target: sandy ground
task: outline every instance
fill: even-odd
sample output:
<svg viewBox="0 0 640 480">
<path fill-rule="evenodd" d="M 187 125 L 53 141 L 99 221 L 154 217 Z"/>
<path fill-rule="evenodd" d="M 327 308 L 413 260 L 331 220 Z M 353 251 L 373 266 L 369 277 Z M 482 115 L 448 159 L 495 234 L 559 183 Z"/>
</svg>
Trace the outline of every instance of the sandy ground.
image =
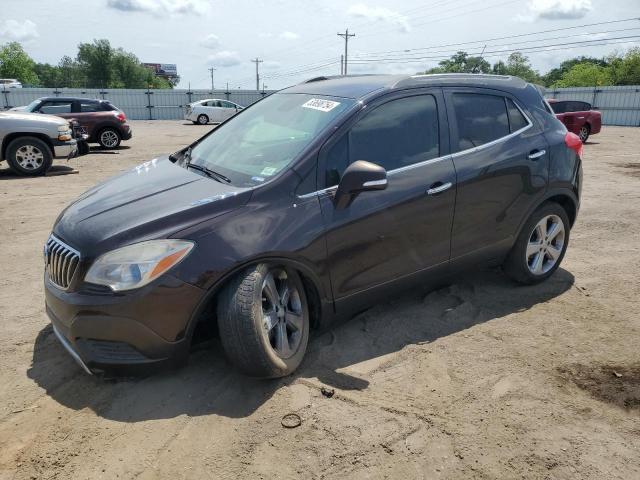
<svg viewBox="0 0 640 480">
<path fill-rule="evenodd" d="M 240 376 L 224 359 L 217 343 L 195 351 L 187 368 L 136 380 L 104 381 L 84 374 L 55 339 L 43 308 L 41 248 L 59 211 L 88 187 L 109 176 L 188 142 L 208 128 L 177 122 L 132 122 L 135 138 L 116 152 L 96 152 L 70 163 L 80 174 L 29 179 L 16 177 L 0 168 L 0 243 L 2 247 L 0 275 L 0 479 L 189 478 L 453 478 L 640 479 L 640 251 L 640 129 L 607 127 L 585 147 L 583 204 L 562 269 L 542 286 L 516 287 L 498 271 L 472 272 L 448 287 L 428 294 L 410 291 L 311 341 L 308 355 L 296 376 L 276 381 L 257 381 Z M 282 428 L 282 415 L 295 411 L 303 421 L 297 429 Z M 330 399 L 319 392 L 322 386 L 336 390 Z M 65 171 L 64 160 L 54 170 Z"/>
</svg>

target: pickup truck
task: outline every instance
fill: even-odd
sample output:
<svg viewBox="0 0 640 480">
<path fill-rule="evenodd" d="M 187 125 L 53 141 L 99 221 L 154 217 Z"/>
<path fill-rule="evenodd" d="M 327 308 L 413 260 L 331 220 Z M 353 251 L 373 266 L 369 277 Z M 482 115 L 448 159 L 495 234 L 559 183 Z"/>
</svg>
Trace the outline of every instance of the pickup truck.
<svg viewBox="0 0 640 480">
<path fill-rule="evenodd" d="M 578 135 L 584 144 L 591 135 L 599 133 L 601 129 L 601 112 L 592 109 L 590 103 L 579 101 L 567 100 L 547 99 L 557 118 L 562 121 L 569 131 Z"/>
<path fill-rule="evenodd" d="M 73 129 L 68 120 L 51 115 L 15 112 L 0 112 L 0 161 L 6 160 L 10 168 L 18 174 L 30 176 L 43 175 L 51 166 L 54 158 L 72 158 L 78 154 L 78 144 Z"/>
</svg>

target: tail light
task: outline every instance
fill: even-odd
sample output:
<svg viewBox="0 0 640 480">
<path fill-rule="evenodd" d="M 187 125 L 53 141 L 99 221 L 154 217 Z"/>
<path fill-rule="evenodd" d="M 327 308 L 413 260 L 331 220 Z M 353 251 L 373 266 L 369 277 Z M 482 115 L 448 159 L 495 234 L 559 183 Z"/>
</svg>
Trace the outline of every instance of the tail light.
<svg viewBox="0 0 640 480">
<path fill-rule="evenodd" d="M 123 123 L 126 122 L 126 116 L 124 112 L 120 111 L 116 114 L 116 117 L 119 121 Z"/>
<path fill-rule="evenodd" d="M 583 144 L 579 137 L 575 134 L 571 132 L 567 132 L 565 135 L 565 143 L 567 147 L 575 151 L 579 158 L 582 158 L 583 152 Z"/>
</svg>

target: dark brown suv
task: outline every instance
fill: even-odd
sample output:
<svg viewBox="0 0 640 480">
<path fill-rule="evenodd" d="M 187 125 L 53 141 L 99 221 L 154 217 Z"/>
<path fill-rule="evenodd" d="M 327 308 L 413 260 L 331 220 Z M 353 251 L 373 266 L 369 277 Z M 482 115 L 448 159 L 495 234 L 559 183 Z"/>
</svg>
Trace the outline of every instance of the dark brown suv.
<svg viewBox="0 0 640 480">
<path fill-rule="evenodd" d="M 29 105 L 12 109 L 28 112 L 50 114 L 69 119 L 76 119 L 83 133 L 88 134 L 88 143 L 97 143 L 106 148 L 115 148 L 119 146 L 122 140 L 129 140 L 132 136 L 132 131 L 126 120 L 126 116 L 123 112 L 106 100 L 64 97 L 44 97 L 33 101 Z"/>
</svg>

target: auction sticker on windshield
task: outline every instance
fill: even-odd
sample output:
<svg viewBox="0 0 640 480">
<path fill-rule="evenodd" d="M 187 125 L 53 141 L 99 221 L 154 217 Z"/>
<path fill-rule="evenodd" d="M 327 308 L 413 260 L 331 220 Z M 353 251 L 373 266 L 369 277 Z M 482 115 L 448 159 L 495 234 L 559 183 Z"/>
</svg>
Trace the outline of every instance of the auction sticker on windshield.
<svg viewBox="0 0 640 480">
<path fill-rule="evenodd" d="M 301 106 L 304 108 L 308 108 L 317 110 L 325 112 L 329 112 L 340 104 L 340 102 L 331 101 L 329 100 L 319 99 L 313 98 L 308 101 Z"/>
</svg>

